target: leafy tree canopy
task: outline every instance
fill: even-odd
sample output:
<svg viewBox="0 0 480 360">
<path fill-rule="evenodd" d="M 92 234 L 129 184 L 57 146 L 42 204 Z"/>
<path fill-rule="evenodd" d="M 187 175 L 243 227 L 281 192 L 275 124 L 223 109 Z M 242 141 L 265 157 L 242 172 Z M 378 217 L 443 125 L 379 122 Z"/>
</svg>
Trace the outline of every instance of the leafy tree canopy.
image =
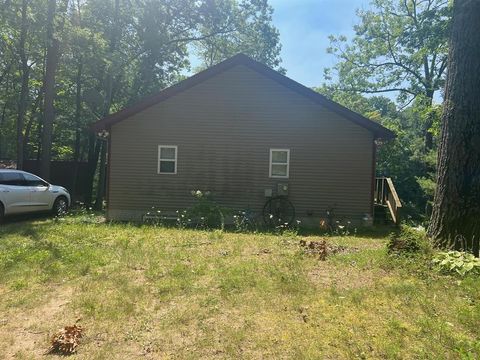
<svg viewBox="0 0 480 360">
<path fill-rule="evenodd" d="M 325 70 L 326 79 L 338 80 L 338 89 L 363 93 L 377 93 L 394 92 L 398 93 L 398 103 L 406 105 L 421 94 L 431 100 L 435 92 L 444 87 L 444 82 L 448 48 L 447 43 L 451 12 L 448 0 L 372 0 L 370 9 L 356 11 L 360 21 L 354 28 L 356 34 L 350 41 L 344 36 L 330 36 L 331 44 L 327 51 L 336 56 L 339 62 L 334 68 Z"/>
</svg>

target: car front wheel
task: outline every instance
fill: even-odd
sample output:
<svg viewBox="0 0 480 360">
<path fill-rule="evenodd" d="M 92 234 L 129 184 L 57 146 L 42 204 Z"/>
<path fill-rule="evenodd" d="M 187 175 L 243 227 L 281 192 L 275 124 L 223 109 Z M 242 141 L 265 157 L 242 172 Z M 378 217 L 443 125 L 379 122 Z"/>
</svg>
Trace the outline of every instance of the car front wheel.
<svg viewBox="0 0 480 360">
<path fill-rule="evenodd" d="M 59 196 L 55 201 L 52 208 L 52 212 L 54 216 L 61 216 L 65 215 L 68 209 L 68 202 L 66 198 L 62 196 Z"/>
</svg>

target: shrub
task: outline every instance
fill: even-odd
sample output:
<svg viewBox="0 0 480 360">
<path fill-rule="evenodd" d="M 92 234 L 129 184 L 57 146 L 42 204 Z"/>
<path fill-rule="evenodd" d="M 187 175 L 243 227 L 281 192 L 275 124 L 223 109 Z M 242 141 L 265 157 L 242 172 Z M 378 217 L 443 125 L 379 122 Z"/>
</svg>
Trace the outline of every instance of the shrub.
<svg viewBox="0 0 480 360">
<path fill-rule="evenodd" d="M 426 252 L 430 249 L 430 245 L 424 231 L 420 230 L 410 227 L 406 226 L 402 226 L 399 231 L 391 234 L 389 240 L 387 244 L 387 248 L 389 253 L 403 254 L 412 254 L 420 252 Z"/>
<path fill-rule="evenodd" d="M 462 276 L 466 275 L 468 273 L 480 273 L 480 259 L 469 253 L 458 251 L 450 251 L 446 252 L 441 252 L 437 253 L 432 262 L 437 266 L 438 270 L 445 272 L 453 272 L 457 273 Z"/>
<path fill-rule="evenodd" d="M 212 198 L 210 192 L 208 191 L 203 192 L 199 190 L 192 190 L 191 193 L 195 200 L 194 205 L 188 210 L 187 214 L 191 219 L 200 228 L 204 228 L 213 229 L 218 228 L 223 230 L 225 226 L 224 211 Z"/>
<path fill-rule="evenodd" d="M 248 209 L 240 211 L 233 215 L 233 222 L 234 228 L 236 232 L 254 232 L 258 230 L 257 223 L 255 219 L 255 213 Z"/>
</svg>

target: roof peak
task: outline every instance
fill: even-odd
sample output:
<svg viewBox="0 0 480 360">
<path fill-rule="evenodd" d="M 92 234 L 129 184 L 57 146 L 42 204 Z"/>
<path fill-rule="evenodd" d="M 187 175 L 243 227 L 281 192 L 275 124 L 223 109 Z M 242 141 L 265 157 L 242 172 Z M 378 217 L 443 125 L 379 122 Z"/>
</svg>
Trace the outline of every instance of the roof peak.
<svg viewBox="0 0 480 360">
<path fill-rule="evenodd" d="M 237 65 L 244 65 L 278 83 L 314 101 L 347 119 L 367 129 L 373 133 L 375 138 L 381 138 L 390 139 L 395 137 L 394 133 L 377 123 L 333 101 L 305 86 L 272 69 L 266 65 L 255 60 L 249 56 L 243 53 L 239 53 L 211 67 L 199 72 L 184 80 L 167 88 L 152 96 L 146 98 L 137 103 L 118 112 L 109 115 L 93 124 L 92 129 L 98 131 L 105 129 L 147 108 L 163 101 L 204 81 L 209 79 Z"/>
</svg>

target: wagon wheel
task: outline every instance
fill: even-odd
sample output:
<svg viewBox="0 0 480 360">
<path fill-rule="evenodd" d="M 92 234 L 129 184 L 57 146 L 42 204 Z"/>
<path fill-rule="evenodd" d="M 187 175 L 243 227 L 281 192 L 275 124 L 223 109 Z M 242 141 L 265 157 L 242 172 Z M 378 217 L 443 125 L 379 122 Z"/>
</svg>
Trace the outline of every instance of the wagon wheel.
<svg viewBox="0 0 480 360">
<path fill-rule="evenodd" d="M 271 227 L 283 225 L 290 226 L 294 220 L 295 216 L 295 209 L 292 203 L 285 197 L 278 196 L 269 199 L 266 203 L 263 209 L 263 217 L 265 224 Z"/>
</svg>

